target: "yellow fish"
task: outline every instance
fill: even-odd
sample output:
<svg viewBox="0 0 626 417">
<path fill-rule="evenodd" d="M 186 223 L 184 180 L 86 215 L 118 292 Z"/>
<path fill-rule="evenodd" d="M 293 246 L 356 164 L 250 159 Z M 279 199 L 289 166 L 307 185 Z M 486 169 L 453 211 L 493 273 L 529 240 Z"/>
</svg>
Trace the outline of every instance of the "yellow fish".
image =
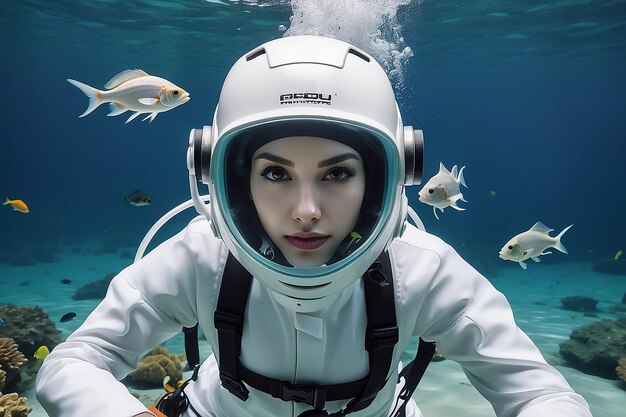
<svg viewBox="0 0 626 417">
<path fill-rule="evenodd" d="M 47 346 L 43 345 L 36 350 L 34 354 L 34 358 L 38 360 L 42 360 L 46 358 L 50 353 L 50 352 Z"/>
<path fill-rule="evenodd" d="M 21 200 L 11 200 L 7 197 L 4 202 L 3 205 L 9 205 L 14 209 L 12 210 L 18 211 L 24 213 L 29 213 L 29 209 L 25 203 Z"/>
<path fill-rule="evenodd" d="M 621 256 L 622 256 L 623 252 L 622 250 L 618 250 L 615 255 L 614 258 L 615 261 L 618 261 Z"/>
</svg>

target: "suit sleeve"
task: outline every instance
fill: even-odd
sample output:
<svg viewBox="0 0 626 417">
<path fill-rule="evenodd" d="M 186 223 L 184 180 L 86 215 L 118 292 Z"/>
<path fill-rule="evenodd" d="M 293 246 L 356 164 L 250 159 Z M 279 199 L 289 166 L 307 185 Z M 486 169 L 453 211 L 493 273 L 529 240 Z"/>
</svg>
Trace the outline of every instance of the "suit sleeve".
<svg viewBox="0 0 626 417">
<path fill-rule="evenodd" d="M 470 381 L 491 404 L 498 417 L 591 417 L 588 405 L 581 395 L 574 392 L 561 374 L 547 363 L 534 343 L 517 325 L 507 299 L 453 250 L 448 247 L 439 253 L 440 262 L 423 303 L 422 310 L 427 320 L 417 321 L 428 325 L 416 327 L 416 334 L 427 340 L 436 342 L 438 351 L 444 356 L 459 363 Z"/>
<path fill-rule="evenodd" d="M 145 406 L 131 394 L 119 380 L 132 371 L 143 354 L 180 331 L 181 327 L 196 324 L 194 289 L 195 273 L 186 245 L 172 238 L 139 262 L 127 268 L 112 280 L 104 300 L 100 303 L 81 326 L 64 342 L 57 346 L 45 360 L 38 374 L 36 384 L 36 395 L 38 400 L 51 417 L 129 417 L 145 411 Z"/>
</svg>

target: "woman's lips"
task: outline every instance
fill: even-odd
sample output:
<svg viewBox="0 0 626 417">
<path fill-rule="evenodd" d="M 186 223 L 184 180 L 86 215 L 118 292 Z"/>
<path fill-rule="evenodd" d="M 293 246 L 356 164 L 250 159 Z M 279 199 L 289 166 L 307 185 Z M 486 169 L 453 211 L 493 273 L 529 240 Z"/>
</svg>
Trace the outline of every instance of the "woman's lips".
<svg viewBox="0 0 626 417">
<path fill-rule="evenodd" d="M 287 240 L 296 248 L 302 250 L 313 250 L 317 249 L 323 245 L 329 238 L 329 236 L 322 235 L 318 234 L 306 233 L 297 233 L 297 234 L 286 236 Z"/>
</svg>

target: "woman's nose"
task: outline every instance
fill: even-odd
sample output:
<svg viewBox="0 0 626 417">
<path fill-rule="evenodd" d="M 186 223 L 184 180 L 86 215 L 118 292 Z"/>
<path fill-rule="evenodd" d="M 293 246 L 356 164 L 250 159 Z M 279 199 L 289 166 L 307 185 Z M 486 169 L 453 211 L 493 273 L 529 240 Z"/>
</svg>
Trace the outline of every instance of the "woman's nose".
<svg viewBox="0 0 626 417">
<path fill-rule="evenodd" d="M 306 185 L 304 185 L 299 188 L 299 193 L 293 211 L 293 218 L 301 222 L 306 223 L 319 219 L 321 215 L 320 207 L 313 187 Z"/>
</svg>

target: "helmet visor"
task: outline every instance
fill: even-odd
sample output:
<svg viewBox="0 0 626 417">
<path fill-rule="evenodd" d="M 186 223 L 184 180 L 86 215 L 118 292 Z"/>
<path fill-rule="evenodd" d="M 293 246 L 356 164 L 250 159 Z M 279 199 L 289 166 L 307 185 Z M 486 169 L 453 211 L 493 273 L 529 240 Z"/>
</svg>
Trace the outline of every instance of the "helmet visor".
<svg viewBox="0 0 626 417">
<path fill-rule="evenodd" d="M 244 251 L 258 263 L 271 270 L 296 278 L 317 278 L 342 269 L 364 255 L 377 239 L 385 225 L 395 200 L 401 171 L 397 148 L 393 139 L 371 127 L 334 119 L 314 118 L 288 118 L 247 125 L 227 132 L 216 143 L 211 164 L 211 174 L 214 184 L 214 200 L 223 223 L 221 233 L 228 233 L 229 239 L 235 246 L 231 251 Z M 271 238 L 263 226 L 251 195 L 250 180 L 252 173 L 252 157 L 259 148 L 275 140 L 303 136 L 321 138 L 339 142 L 357 151 L 362 161 L 365 180 L 364 194 L 353 230 L 346 232 L 328 259 L 320 265 L 310 266 L 294 266 Z"/>
</svg>

